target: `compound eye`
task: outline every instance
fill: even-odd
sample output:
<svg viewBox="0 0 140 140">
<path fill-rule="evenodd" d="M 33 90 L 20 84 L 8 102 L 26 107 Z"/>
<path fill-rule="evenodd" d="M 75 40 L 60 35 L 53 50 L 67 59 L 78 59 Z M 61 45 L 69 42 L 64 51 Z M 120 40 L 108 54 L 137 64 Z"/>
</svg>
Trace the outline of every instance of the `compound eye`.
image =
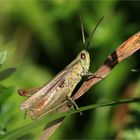
<svg viewBox="0 0 140 140">
<path fill-rule="evenodd" d="M 84 53 L 81 53 L 81 59 L 85 59 L 86 57 Z"/>
</svg>

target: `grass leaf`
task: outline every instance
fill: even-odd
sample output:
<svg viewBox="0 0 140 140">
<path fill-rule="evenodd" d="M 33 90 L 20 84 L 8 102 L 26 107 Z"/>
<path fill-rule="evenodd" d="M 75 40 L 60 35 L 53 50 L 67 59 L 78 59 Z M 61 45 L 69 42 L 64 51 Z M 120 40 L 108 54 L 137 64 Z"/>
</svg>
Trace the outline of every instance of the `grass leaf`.
<svg viewBox="0 0 140 140">
<path fill-rule="evenodd" d="M 6 50 L 1 52 L 0 53 L 0 64 L 1 66 L 4 62 L 7 56 L 7 51 Z"/>
<path fill-rule="evenodd" d="M 16 129 L 2 136 L 0 136 L 0 139 L 10 139 L 15 138 L 15 139 L 27 133 L 28 133 L 35 128 L 36 128 L 40 125 L 47 124 L 62 117 L 63 117 L 74 114 L 74 113 L 78 113 L 78 111 L 74 110 L 72 110 L 67 112 L 63 112 L 61 113 L 56 115 L 56 114 L 51 116 L 51 117 L 48 116 L 42 119 L 26 125 Z M 86 106 L 80 108 L 80 111 L 85 111 L 91 109 L 99 108 L 102 107 L 115 105 L 120 104 L 129 103 L 140 102 L 140 98 L 134 98 L 130 99 L 124 99 L 113 101 L 109 101 L 107 102 L 94 104 Z"/>
<path fill-rule="evenodd" d="M 7 79 L 14 71 L 15 73 L 16 68 L 9 68 L 1 72 L 0 73 L 0 81 Z"/>
</svg>

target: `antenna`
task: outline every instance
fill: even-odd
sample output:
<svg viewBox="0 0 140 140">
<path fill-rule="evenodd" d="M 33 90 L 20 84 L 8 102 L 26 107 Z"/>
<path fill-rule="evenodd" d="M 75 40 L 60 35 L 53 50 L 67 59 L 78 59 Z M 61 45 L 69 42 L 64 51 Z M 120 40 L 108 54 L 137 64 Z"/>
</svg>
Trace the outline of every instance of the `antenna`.
<svg viewBox="0 0 140 140">
<path fill-rule="evenodd" d="M 95 32 L 98 26 L 103 19 L 105 17 L 101 17 L 99 21 L 97 23 L 95 27 L 94 27 L 92 32 L 86 45 L 86 49 L 88 50 L 89 45 L 93 36 L 93 35 Z"/>
<path fill-rule="evenodd" d="M 79 14 L 80 22 L 81 30 L 83 43 L 86 49 L 86 45 L 84 32 L 83 24 L 81 16 Z"/>
</svg>

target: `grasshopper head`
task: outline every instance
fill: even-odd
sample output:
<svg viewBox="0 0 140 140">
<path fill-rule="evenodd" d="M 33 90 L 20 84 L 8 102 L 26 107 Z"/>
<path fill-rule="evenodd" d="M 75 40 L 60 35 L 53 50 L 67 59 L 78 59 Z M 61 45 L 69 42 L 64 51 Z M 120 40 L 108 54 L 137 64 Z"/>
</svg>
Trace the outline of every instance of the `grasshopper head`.
<svg viewBox="0 0 140 140">
<path fill-rule="evenodd" d="M 80 60 L 81 65 L 84 70 L 87 71 L 89 70 L 90 62 L 90 58 L 89 54 L 86 50 L 82 50 L 79 54 L 78 56 Z"/>
</svg>

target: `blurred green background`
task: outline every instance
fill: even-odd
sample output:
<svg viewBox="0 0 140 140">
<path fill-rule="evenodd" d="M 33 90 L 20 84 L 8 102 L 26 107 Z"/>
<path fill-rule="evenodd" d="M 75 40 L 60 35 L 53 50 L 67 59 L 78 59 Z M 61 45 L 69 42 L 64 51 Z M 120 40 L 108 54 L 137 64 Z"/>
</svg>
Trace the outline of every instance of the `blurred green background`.
<svg viewBox="0 0 140 140">
<path fill-rule="evenodd" d="M 33 121 L 28 118 L 24 119 L 24 113 L 19 108 L 20 103 L 26 99 L 18 95 L 17 89 L 21 88 L 26 89 L 34 87 L 38 87 L 50 80 L 60 71 L 73 60 L 83 47 L 78 13 L 83 19 L 86 38 L 88 38 L 93 28 L 101 17 L 104 16 L 104 20 L 99 26 L 95 33 L 90 45 L 91 64 L 90 71 L 95 72 L 99 66 L 103 63 L 107 56 L 117 48 L 122 43 L 128 38 L 139 31 L 140 19 L 139 21 L 140 2 L 124 1 L 88 1 L 60 0 L 46 1 L 34 0 L 28 1 L 9 0 L 5 1 L 0 1 L 0 41 L 1 72 L 8 68 L 16 68 L 16 70 L 11 76 L 6 79 L 1 79 L 0 88 L 0 136 Z M 83 112 L 83 116 L 77 114 L 67 117 L 61 126 L 51 138 L 52 139 L 62 139 L 66 138 L 73 139 L 113 139 L 117 138 L 128 139 L 140 139 L 140 105 L 137 103 L 129 105 L 120 105 L 97 109 Z M 120 64 L 113 70 L 109 76 L 93 87 L 83 96 L 76 101 L 79 107 L 104 101 L 109 101 L 124 98 L 140 97 L 140 87 L 139 72 L 135 73 L 131 72 L 131 69 L 140 69 L 139 52 L 138 52 Z M 40 126 L 32 132 L 28 132 L 28 134 L 17 139 L 37 139 L 41 133 L 43 126 Z"/>
</svg>

